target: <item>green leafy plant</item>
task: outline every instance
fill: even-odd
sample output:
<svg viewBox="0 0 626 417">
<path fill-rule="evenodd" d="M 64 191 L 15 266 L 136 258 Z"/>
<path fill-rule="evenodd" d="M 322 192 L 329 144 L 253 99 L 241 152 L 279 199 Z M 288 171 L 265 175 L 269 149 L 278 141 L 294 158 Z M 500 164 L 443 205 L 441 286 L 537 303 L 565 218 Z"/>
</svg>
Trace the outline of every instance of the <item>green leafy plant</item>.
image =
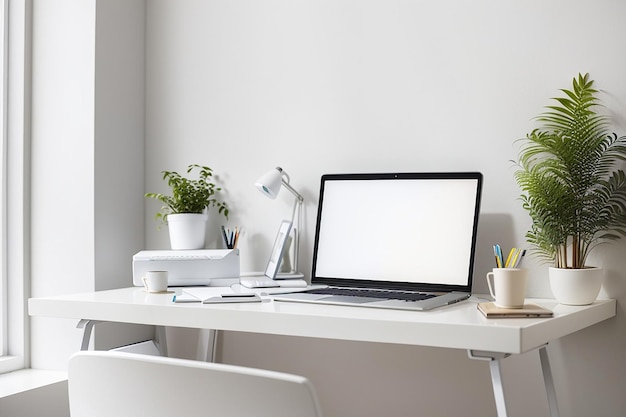
<svg viewBox="0 0 626 417">
<path fill-rule="evenodd" d="M 210 180 L 213 175 L 213 171 L 210 167 L 193 164 L 188 166 L 186 173 L 188 174 L 195 169 L 199 169 L 198 179 L 193 180 L 185 177 L 174 171 L 163 171 L 163 180 L 167 180 L 168 185 L 171 189 L 172 195 L 165 195 L 161 193 L 146 193 L 144 197 L 155 199 L 164 204 L 156 215 L 156 218 L 161 220 L 165 223 L 169 214 L 185 213 L 202 213 L 207 207 L 218 207 L 218 212 L 228 217 L 229 211 L 226 203 L 220 202 L 213 196 L 222 189 L 218 187 Z"/>
<path fill-rule="evenodd" d="M 549 107 L 537 119 L 543 124 L 525 137 L 519 158 L 519 169 L 515 174 L 515 178 L 523 193 L 521 199 L 532 220 L 532 226 L 525 236 L 538 255 L 546 261 L 553 262 L 555 267 L 580 269 L 585 267 L 585 263 L 590 251 L 599 244 L 626 236 L 626 174 L 618 168 L 620 161 L 626 160 L 626 139 L 608 131 L 608 117 L 595 111 L 600 105 L 588 73 L 573 79 L 573 89 L 560 89 L 566 96 L 553 99 L 558 103 Z"/>
</svg>

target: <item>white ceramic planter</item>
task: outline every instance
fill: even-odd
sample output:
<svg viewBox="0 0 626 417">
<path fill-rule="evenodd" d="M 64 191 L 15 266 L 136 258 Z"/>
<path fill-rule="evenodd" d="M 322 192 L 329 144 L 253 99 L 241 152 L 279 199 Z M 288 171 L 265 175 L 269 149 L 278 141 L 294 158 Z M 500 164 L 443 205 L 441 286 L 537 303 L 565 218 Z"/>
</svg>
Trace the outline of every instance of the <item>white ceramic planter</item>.
<svg viewBox="0 0 626 417">
<path fill-rule="evenodd" d="M 587 305 L 593 303 L 597 298 L 601 288 L 603 275 L 603 269 L 598 267 L 590 267 L 583 269 L 575 269 L 555 268 L 551 267 L 549 270 L 550 285 L 555 298 L 559 303 L 567 305 Z"/>
<path fill-rule="evenodd" d="M 180 250 L 201 249 L 205 247 L 206 223 L 208 219 L 208 215 L 204 214 L 188 213 L 181 213 L 177 214 L 168 214 L 167 221 L 169 230 L 171 250 Z"/>
</svg>

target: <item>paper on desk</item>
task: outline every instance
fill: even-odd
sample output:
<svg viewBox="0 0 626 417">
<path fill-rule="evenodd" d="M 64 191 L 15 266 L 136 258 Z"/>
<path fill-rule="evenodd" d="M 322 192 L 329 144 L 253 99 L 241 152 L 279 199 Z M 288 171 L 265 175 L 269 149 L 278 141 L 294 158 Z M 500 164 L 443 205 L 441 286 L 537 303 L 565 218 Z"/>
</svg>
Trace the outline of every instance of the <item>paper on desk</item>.
<svg viewBox="0 0 626 417">
<path fill-rule="evenodd" d="M 232 294 L 233 290 L 229 287 L 184 287 L 181 292 L 179 296 L 177 293 L 176 302 L 185 302 L 180 300 L 184 300 L 188 302 L 200 302 L 208 298 L 222 295 L 223 294 Z"/>
<path fill-rule="evenodd" d="M 179 290 L 173 300 L 176 303 L 201 303 L 205 304 L 222 303 L 235 303 L 239 302 L 243 303 L 252 302 L 266 302 L 272 300 L 266 292 L 246 290 L 247 291 L 240 291 L 234 290 L 230 287 L 191 287 Z M 256 297 L 248 297 L 252 295 L 256 295 Z M 237 296 L 242 294 L 242 298 Z"/>
<path fill-rule="evenodd" d="M 177 293 L 172 300 L 176 303 L 198 303 L 202 302 L 202 300 L 195 296 L 191 294 L 190 294 L 183 291 Z"/>
<path fill-rule="evenodd" d="M 225 294 L 242 293 L 254 293 L 263 296 L 303 291 L 308 288 L 288 288 L 284 287 L 280 288 L 248 288 L 238 284 L 234 284 L 229 287 L 185 287 L 177 289 L 175 301 L 177 303 L 200 303 L 204 300 Z"/>
</svg>

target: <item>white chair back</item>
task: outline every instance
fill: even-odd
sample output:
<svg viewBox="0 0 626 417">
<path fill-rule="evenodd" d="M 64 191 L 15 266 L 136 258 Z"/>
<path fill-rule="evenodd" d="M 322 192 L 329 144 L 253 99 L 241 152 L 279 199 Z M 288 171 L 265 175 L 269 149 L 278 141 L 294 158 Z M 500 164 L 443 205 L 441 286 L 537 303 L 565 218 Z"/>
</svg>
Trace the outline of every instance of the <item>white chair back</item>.
<svg viewBox="0 0 626 417">
<path fill-rule="evenodd" d="M 111 351 L 83 351 L 74 355 L 69 361 L 68 384 L 71 417 L 165 417 L 196 416 L 234 417 L 321 417 L 320 407 L 312 384 L 305 377 L 270 371 L 229 365 Z"/>
</svg>

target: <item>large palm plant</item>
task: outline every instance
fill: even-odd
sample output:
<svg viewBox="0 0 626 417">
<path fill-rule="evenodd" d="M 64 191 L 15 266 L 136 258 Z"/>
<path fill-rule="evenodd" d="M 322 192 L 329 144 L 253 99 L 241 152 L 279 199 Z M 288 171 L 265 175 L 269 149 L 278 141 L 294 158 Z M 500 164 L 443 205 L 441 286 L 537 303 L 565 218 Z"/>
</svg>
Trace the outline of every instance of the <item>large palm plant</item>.
<svg viewBox="0 0 626 417">
<path fill-rule="evenodd" d="M 579 76 L 573 80 L 573 90 L 561 89 L 565 97 L 555 98 L 556 103 L 537 118 L 543 125 L 532 131 L 524 140 L 519 159 L 519 169 L 514 176 L 523 193 L 521 199 L 532 220 L 532 228 L 526 235 L 527 240 L 544 260 L 552 262 L 559 268 L 584 268 L 589 251 L 600 243 L 626 236 L 626 175 L 617 165 L 626 159 L 626 139 L 608 131 L 608 118 L 594 110 L 600 105 L 588 74 Z"/>
</svg>

